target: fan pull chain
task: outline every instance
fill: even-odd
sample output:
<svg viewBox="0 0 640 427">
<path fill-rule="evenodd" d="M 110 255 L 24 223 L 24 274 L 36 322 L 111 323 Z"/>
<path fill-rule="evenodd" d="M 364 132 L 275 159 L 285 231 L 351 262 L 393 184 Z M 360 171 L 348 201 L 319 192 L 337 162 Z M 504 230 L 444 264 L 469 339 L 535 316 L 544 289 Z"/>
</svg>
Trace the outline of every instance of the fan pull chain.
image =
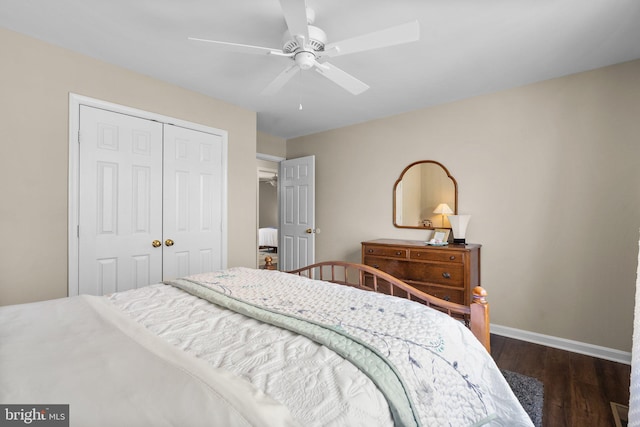
<svg viewBox="0 0 640 427">
<path fill-rule="evenodd" d="M 303 110 L 302 97 L 302 90 L 304 86 L 303 87 L 302 75 L 303 73 L 301 68 L 299 72 L 300 77 L 300 81 L 299 100 L 299 105 L 298 110 L 301 111 Z"/>
</svg>

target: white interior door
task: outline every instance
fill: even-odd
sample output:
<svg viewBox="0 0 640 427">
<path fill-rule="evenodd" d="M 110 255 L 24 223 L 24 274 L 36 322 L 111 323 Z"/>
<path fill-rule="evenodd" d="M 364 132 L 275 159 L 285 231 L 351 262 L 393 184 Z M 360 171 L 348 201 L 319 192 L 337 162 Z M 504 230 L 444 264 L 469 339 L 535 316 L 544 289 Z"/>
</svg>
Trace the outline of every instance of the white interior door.
<svg viewBox="0 0 640 427">
<path fill-rule="evenodd" d="M 199 273 L 218 270 L 223 267 L 223 218 L 222 211 L 224 193 L 223 140 L 221 136 L 165 124 L 164 139 L 164 181 L 163 240 L 164 248 L 163 280 Z"/>
<path fill-rule="evenodd" d="M 281 270 L 286 271 L 300 268 L 315 262 L 315 156 L 309 156 L 293 159 L 285 160 L 280 163 L 279 181 L 280 205 L 280 221 L 279 266 Z"/>
<path fill-rule="evenodd" d="M 151 242 L 162 239 L 162 183 L 162 124 L 152 121 L 87 106 L 80 106 L 80 163 L 78 247 L 79 257 L 79 293 L 99 295 L 138 287 L 161 281 L 162 247 L 154 247 Z"/>
</svg>

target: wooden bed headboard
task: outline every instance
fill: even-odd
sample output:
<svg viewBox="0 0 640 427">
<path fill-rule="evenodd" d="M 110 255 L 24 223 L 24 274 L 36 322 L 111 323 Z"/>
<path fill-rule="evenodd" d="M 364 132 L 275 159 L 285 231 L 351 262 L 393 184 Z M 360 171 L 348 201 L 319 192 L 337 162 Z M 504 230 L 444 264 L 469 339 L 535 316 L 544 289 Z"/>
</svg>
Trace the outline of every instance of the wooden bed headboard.
<svg viewBox="0 0 640 427">
<path fill-rule="evenodd" d="M 489 305 L 486 299 L 487 292 L 480 286 L 473 289 L 473 303 L 469 306 L 458 304 L 443 300 L 423 292 L 400 280 L 387 273 L 367 265 L 340 261 L 325 261 L 287 272 L 290 273 L 358 288 L 387 294 L 416 301 L 443 312 L 457 319 L 461 319 L 490 353 Z"/>
</svg>

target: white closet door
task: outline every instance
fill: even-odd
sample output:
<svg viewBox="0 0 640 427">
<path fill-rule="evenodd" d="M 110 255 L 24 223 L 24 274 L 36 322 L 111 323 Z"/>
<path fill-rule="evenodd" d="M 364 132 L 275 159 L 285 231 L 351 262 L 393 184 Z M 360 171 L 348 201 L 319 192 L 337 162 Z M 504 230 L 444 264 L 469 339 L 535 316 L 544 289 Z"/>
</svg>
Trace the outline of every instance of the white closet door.
<svg viewBox="0 0 640 427">
<path fill-rule="evenodd" d="M 162 247 L 154 247 L 151 242 L 162 239 L 162 124 L 156 122 L 82 105 L 80 109 L 79 231 L 79 293 L 100 295 L 147 285 L 161 280 Z"/>
<path fill-rule="evenodd" d="M 164 249 L 163 276 L 164 280 L 204 272 L 213 271 L 223 268 L 223 240 L 222 235 L 223 221 L 224 193 L 223 140 L 221 136 L 170 125 L 164 125 L 164 190 L 163 239 Z"/>
</svg>

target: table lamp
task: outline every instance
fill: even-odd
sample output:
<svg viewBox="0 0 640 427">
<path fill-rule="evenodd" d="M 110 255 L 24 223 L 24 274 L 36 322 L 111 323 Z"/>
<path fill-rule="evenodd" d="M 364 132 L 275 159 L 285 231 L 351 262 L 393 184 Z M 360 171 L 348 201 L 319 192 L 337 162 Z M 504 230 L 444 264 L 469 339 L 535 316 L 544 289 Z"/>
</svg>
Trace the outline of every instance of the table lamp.
<svg viewBox="0 0 640 427">
<path fill-rule="evenodd" d="M 442 218 L 442 225 L 443 229 L 445 227 L 444 216 L 449 214 L 453 214 L 454 213 L 450 207 L 445 203 L 440 203 L 432 213 L 441 214 Z"/>
<path fill-rule="evenodd" d="M 466 234 L 467 228 L 471 215 L 449 215 L 448 218 L 453 232 L 454 238 L 454 244 L 466 244 Z"/>
</svg>

